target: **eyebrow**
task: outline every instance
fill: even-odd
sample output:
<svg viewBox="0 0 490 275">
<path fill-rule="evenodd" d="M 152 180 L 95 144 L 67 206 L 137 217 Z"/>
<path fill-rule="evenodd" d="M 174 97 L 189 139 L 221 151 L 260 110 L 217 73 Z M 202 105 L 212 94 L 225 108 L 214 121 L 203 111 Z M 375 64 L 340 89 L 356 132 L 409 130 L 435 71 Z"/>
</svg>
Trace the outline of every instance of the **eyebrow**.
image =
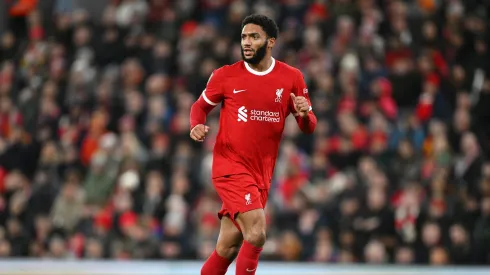
<svg viewBox="0 0 490 275">
<path fill-rule="evenodd" d="M 242 33 L 241 36 L 253 36 L 258 35 L 259 36 L 261 35 L 257 32 L 254 32 L 250 33 Z"/>
</svg>

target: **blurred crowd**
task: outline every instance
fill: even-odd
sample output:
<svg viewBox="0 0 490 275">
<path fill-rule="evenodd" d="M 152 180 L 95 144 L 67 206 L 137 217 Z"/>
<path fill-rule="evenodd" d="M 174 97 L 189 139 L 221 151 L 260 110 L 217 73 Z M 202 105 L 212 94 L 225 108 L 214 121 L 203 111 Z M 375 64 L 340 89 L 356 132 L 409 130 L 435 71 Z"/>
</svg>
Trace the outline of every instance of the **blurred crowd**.
<svg viewBox="0 0 490 275">
<path fill-rule="evenodd" d="M 204 259 L 213 251 L 219 227 L 220 201 L 210 182 L 213 143 L 218 129 L 219 107 L 208 118 L 211 134 L 204 144 L 192 143 L 189 137 L 189 107 L 198 98 L 214 68 L 240 60 L 240 23 L 250 13 L 266 14 L 276 20 L 281 31 L 273 56 L 303 71 L 319 123 L 314 135 L 301 135 L 294 118 L 288 118 L 267 208 L 268 236 L 262 258 L 272 260 L 352 263 L 350 262 L 447 265 L 452 264 L 490 264 L 490 163 L 487 159 L 490 147 L 490 67 L 488 19 L 489 1 L 469 0 L 154 0 L 11 0 L 0 3 L 0 196 L 0 257 L 119 259 Z"/>
</svg>

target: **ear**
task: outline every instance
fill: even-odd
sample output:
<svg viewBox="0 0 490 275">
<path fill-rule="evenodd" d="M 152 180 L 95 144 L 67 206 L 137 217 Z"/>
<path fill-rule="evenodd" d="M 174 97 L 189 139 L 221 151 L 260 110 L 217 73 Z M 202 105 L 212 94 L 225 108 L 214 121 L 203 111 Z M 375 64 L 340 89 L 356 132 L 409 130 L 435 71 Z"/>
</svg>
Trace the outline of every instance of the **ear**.
<svg viewBox="0 0 490 275">
<path fill-rule="evenodd" d="M 274 38 L 269 38 L 268 41 L 269 39 L 268 43 L 268 47 L 273 48 L 275 44 L 276 39 Z"/>
</svg>

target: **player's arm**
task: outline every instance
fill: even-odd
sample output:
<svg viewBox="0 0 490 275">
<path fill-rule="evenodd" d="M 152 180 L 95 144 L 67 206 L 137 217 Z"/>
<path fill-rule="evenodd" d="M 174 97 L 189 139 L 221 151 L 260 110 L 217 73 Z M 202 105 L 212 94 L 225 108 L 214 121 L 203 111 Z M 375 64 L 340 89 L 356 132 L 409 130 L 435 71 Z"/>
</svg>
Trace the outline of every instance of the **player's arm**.
<svg viewBox="0 0 490 275">
<path fill-rule="evenodd" d="M 191 129 L 190 133 L 190 137 L 196 141 L 202 142 L 209 131 L 209 127 L 205 126 L 207 114 L 216 106 L 223 100 L 223 94 L 219 78 L 219 69 L 211 74 L 211 75 L 206 86 L 206 88 L 196 102 L 191 106 L 190 115 L 190 125 Z"/>
<path fill-rule="evenodd" d="M 302 74 L 298 71 L 296 79 L 293 90 L 291 94 L 290 108 L 291 112 L 294 115 L 299 127 L 303 133 L 312 134 L 317 124 L 317 119 L 312 110 L 311 102 L 309 98 L 308 91 L 306 84 L 304 81 Z"/>
</svg>

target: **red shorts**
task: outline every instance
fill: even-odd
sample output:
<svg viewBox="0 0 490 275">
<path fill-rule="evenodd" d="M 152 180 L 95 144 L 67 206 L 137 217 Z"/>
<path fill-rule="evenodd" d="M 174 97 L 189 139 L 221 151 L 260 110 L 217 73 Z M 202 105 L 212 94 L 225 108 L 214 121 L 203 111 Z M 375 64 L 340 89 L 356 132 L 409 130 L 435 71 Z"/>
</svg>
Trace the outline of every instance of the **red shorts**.
<svg viewBox="0 0 490 275">
<path fill-rule="evenodd" d="M 257 183 L 250 175 L 244 174 L 239 174 L 235 175 L 232 175 L 215 178 L 213 180 L 213 184 L 218 194 L 222 201 L 222 205 L 221 210 L 217 213 L 220 219 L 224 216 L 228 216 L 239 230 L 240 228 L 235 220 L 238 214 L 257 209 L 264 209 L 266 205 L 268 197 L 269 189 L 259 188 Z"/>
</svg>

